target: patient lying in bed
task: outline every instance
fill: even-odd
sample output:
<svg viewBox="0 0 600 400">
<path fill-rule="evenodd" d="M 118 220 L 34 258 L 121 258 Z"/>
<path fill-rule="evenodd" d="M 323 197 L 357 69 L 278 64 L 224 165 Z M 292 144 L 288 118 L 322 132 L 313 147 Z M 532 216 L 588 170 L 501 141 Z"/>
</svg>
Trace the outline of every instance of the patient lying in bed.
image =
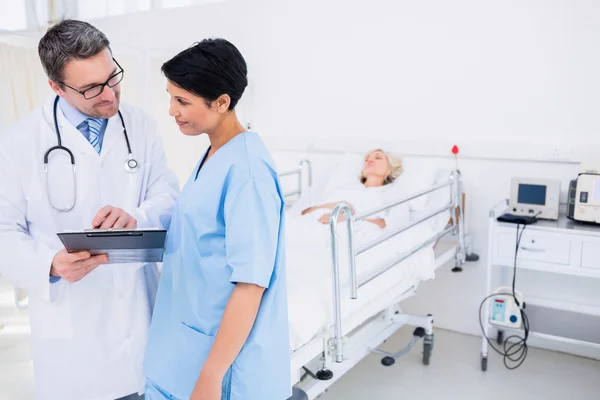
<svg viewBox="0 0 600 400">
<path fill-rule="evenodd" d="M 394 181 L 402 173 L 402 166 L 401 161 L 395 158 L 390 154 L 380 149 L 376 149 L 367 153 L 360 176 L 354 182 L 335 189 L 325 195 L 322 203 L 306 208 L 300 214 L 304 216 L 312 216 L 317 221 L 323 224 L 328 224 L 331 216 L 331 212 L 337 204 L 343 202 L 350 205 L 354 214 L 367 212 L 383 207 L 390 199 L 386 198 L 383 188 Z M 387 224 L 386 219 L 387 211 L 372 216 L 364 221 L 375 225 L 382 229 L 386 228 Z M 345 215 L 340 215 L 340 220 L 344 219 Z"/>
</svg>

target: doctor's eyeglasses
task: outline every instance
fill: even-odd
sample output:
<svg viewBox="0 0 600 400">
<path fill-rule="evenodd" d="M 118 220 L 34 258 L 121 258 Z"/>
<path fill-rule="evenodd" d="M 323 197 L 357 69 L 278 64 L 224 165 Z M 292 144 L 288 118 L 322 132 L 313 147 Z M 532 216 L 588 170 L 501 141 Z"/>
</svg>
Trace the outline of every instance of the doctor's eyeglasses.
<svg viewBox="0 0 600 400">
<path fill-rule="evenodd" d="M 99 96 L 103 91 L 106 86 L 112 88 L 118 85 L 122 80 L 124 76 L 124 71 L 117 61 L 113 57 L 113 60 L 117 66 L 119 70 L 106 81 L 105 83 L 96 85 L 82 91 L 72 87 L 62 82 L 59 83 L 80 94 L 87 100 L 89 100 Z"/>
</svg>

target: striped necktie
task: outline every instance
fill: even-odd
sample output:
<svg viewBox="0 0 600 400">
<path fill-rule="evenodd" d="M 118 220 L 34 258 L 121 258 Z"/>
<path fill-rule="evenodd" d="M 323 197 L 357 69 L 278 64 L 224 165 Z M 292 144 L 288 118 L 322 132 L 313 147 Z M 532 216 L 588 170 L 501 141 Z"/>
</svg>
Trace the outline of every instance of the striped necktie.
<svg viewBox="0 0 600 400">
<path fill-rule="evenodd" d="M 94 118 L 89 118 L 85 121 L 87 121 L 89 129 L 89 141 L 99 155 L 101 150 L 100 141 L 100 133 L 102 125 L 102 120 Z"/>
</svg>

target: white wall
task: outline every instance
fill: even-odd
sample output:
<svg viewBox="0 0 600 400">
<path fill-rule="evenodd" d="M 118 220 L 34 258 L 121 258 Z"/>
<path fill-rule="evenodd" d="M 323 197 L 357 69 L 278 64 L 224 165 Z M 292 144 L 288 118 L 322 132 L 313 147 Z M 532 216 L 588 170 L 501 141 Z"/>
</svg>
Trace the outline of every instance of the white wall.
<svg viewBox="0 0 600 400">
<path fill-rule="evenodd" d="M 404 138 L 509 141 L 558 141 L 586 139 L 600 128 L 595 112 L 600 104 L 596 94 L 600 88 L 600 77 L 595 73 L 600 65 L 600 55 L 596 50 L 600 37 L 596 28 L 600 12 L 600 3 L 592 1 L 510 1 L 490 3 L 473 0 L 415 2 L 377 0 L 366 2 L 334 0 L 328 1 L 307 0 L 300 2 L 287 1 L 283 16 L 272 22 L 278 35 L 267 42 L 277 51 L 267 56 L 278 67 L 269 78 L 278 80 L 278 91 L 257 93 L 259 100 L 270 101 L 269 113 L 260 117 L 268 133 L 317 138 L 321 135 L 359 138 L 378 136 Z"/>
<path fill-rule="evenodd" d="M 181 137 L 167 116 L 158 60 L 206 36 L 225 36 L 238 45 L 248 60 L 252 87 L 245 104 L 246 119 L 265 136 L 283 170 L 294 165 L 304 154 L 277 150 L 364 150 L 380 143 L 406 154 L 446 155 L 454 142 L 462 147 L 460 166 L 467 184 L 468 210 L 474 250 L 482 256 L 482 262 L 468 265 L 462 274 L 453 274 L 443 269 L 436 280 L 423 285 L 420 295 L 406 304 L 409 311 L 434 313 L 438 326 L 469 333 L 478 333 L 477 310 L 483 294 L 488 208 L 508 196 L 510 176 L 519 175 L 561 178 L 564 189 L 577 172 L 577 160 L 596 156 L 599 143 L 600 71 L 600 3 L 593 0 L 567 0 L 486 2 L 470 0 L 416 2 L 412 1 L 275 0 L 231 1 L 219 4 L 101 20 L 96 23 L 118 46 L 147 47 L 160 55 L 148 73 L 153 77 L 143 101 L 161 123 L 172 165 L 183 178 L 206 146 L 206 142 Z M 549 275 L 543 286 L 535 273 L 521 272 L 518 283 L 524 292 L 536 295 L 550 294 L 600 305 L 596 281 Z M 524 159 L 548 162 L 518 161 Z"/>
<path fill-rule="evenodd" d="M 426 143 L 460 144 L 465 156 L 505 157 L 514 156 L 513 144 L 534 143 L 543 147 L 520 146 L 520 154 L 536 158 L 570 159 L 586 150 L 588 143 L 600 144 L 600 123 L 595 111 L 600 108 L 600 54 L 597 50 L 600 36 L 596 27 L 600 17 L 600 3 L 593 0 L 508 1 L 493 3 L 470 0 L 420 2 L 375 0 L 369 2 L 340 0 L 319 1 L 263 0 L 229 0 L 221 3 L 102 19 L 93 22 L 108 34 L 118 48 L 148 49 L 154 63 L 148 72 L 154 79 L 144 100 L 169 134 L 178 135 L 166 113 L 166 98 L 162 90 L 164 82 L 158 70 L 160 64 L 178 51 L 207 36 L 223 36 L 233 41 L 247 58 L 251 85 L 240 106 L 244 119 L 271 141 L 274 147 L 320 145 L 324 138 L 352 140 L 359 147 L 374 140 L 393 142 L 417 139 Z"/>
</svg>

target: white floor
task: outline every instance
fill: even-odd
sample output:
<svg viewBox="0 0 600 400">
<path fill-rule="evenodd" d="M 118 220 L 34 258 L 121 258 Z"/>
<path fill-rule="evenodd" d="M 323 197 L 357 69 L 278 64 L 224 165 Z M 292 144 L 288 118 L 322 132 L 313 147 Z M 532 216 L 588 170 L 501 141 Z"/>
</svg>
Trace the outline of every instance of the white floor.
<svg viewBox="0 0 600 400">
<path fill-rule="evenodd" d="M 426 399 L 461 399 L 512 400 L 525 399 L 529 400 L 576 399 L 600 400 L 600 362 L 531 348 L 528 356 L 522 367 L 514 371 L 506 370 L 500 357 L 492 356 L 489 363 L 488 372 L 480 371 L 479 357 L 480 339 L 438 329 L 435 333 L 435 346 L 430 365 L 425 367 L 421 362 L 421 342 L 407 355 L 400 359 L 391 367 L 383 367 L 380 363 L 380 357 L 376 355 L 369 356 L 346 376 L 340 379 L 320 400 L 368 400 L 417 398 Z M 33 383 L 30 346 L 22 328 L 6 327 L 0 334 L 0 400 L 28 400 L 33 398 Z M 382 348 L 393 351 L 403 347 L 413 331 L 407 327 L 391 338 Z"/>
<path fill-rule="evenodd" d="M 34 398 L 34 392 L 33 373 L 31 349 L 29 342 L 29 336 L 26 327 L 22 325 L 8 326 L 0 331 L 0 400 L 29 400 Z"/>
<path fill-rule="evenodd" d="M 422 399 L 499 400 L 512 400 L 525 399 L 529 400 L 578 399 L 600 400 L 600 362 L 568 355 L 530 348 L 527 358 L 519 369 L 511 371 L 505 368 L 501 357 L 495 354 L 490 355 L 487 372 L 481 372 L 479 357 L 481 342 L 480 338 L 444 331 L 436 330 L 434 348 L 429 367 L 422 364 L 422 345 L 417 344 L 410 353 L 401 358 L 392 367 L 383 367 L 380 362 L 381 356 L 371 355 L 334 385 L 320 400 L 354 400 L 405 399 L 418 398 Z M 412 329 L 408 327 L 402 329 L 380 348 L 387 351 L 397 351 L 405 345 L 412 334 Z"/>
</svg>

